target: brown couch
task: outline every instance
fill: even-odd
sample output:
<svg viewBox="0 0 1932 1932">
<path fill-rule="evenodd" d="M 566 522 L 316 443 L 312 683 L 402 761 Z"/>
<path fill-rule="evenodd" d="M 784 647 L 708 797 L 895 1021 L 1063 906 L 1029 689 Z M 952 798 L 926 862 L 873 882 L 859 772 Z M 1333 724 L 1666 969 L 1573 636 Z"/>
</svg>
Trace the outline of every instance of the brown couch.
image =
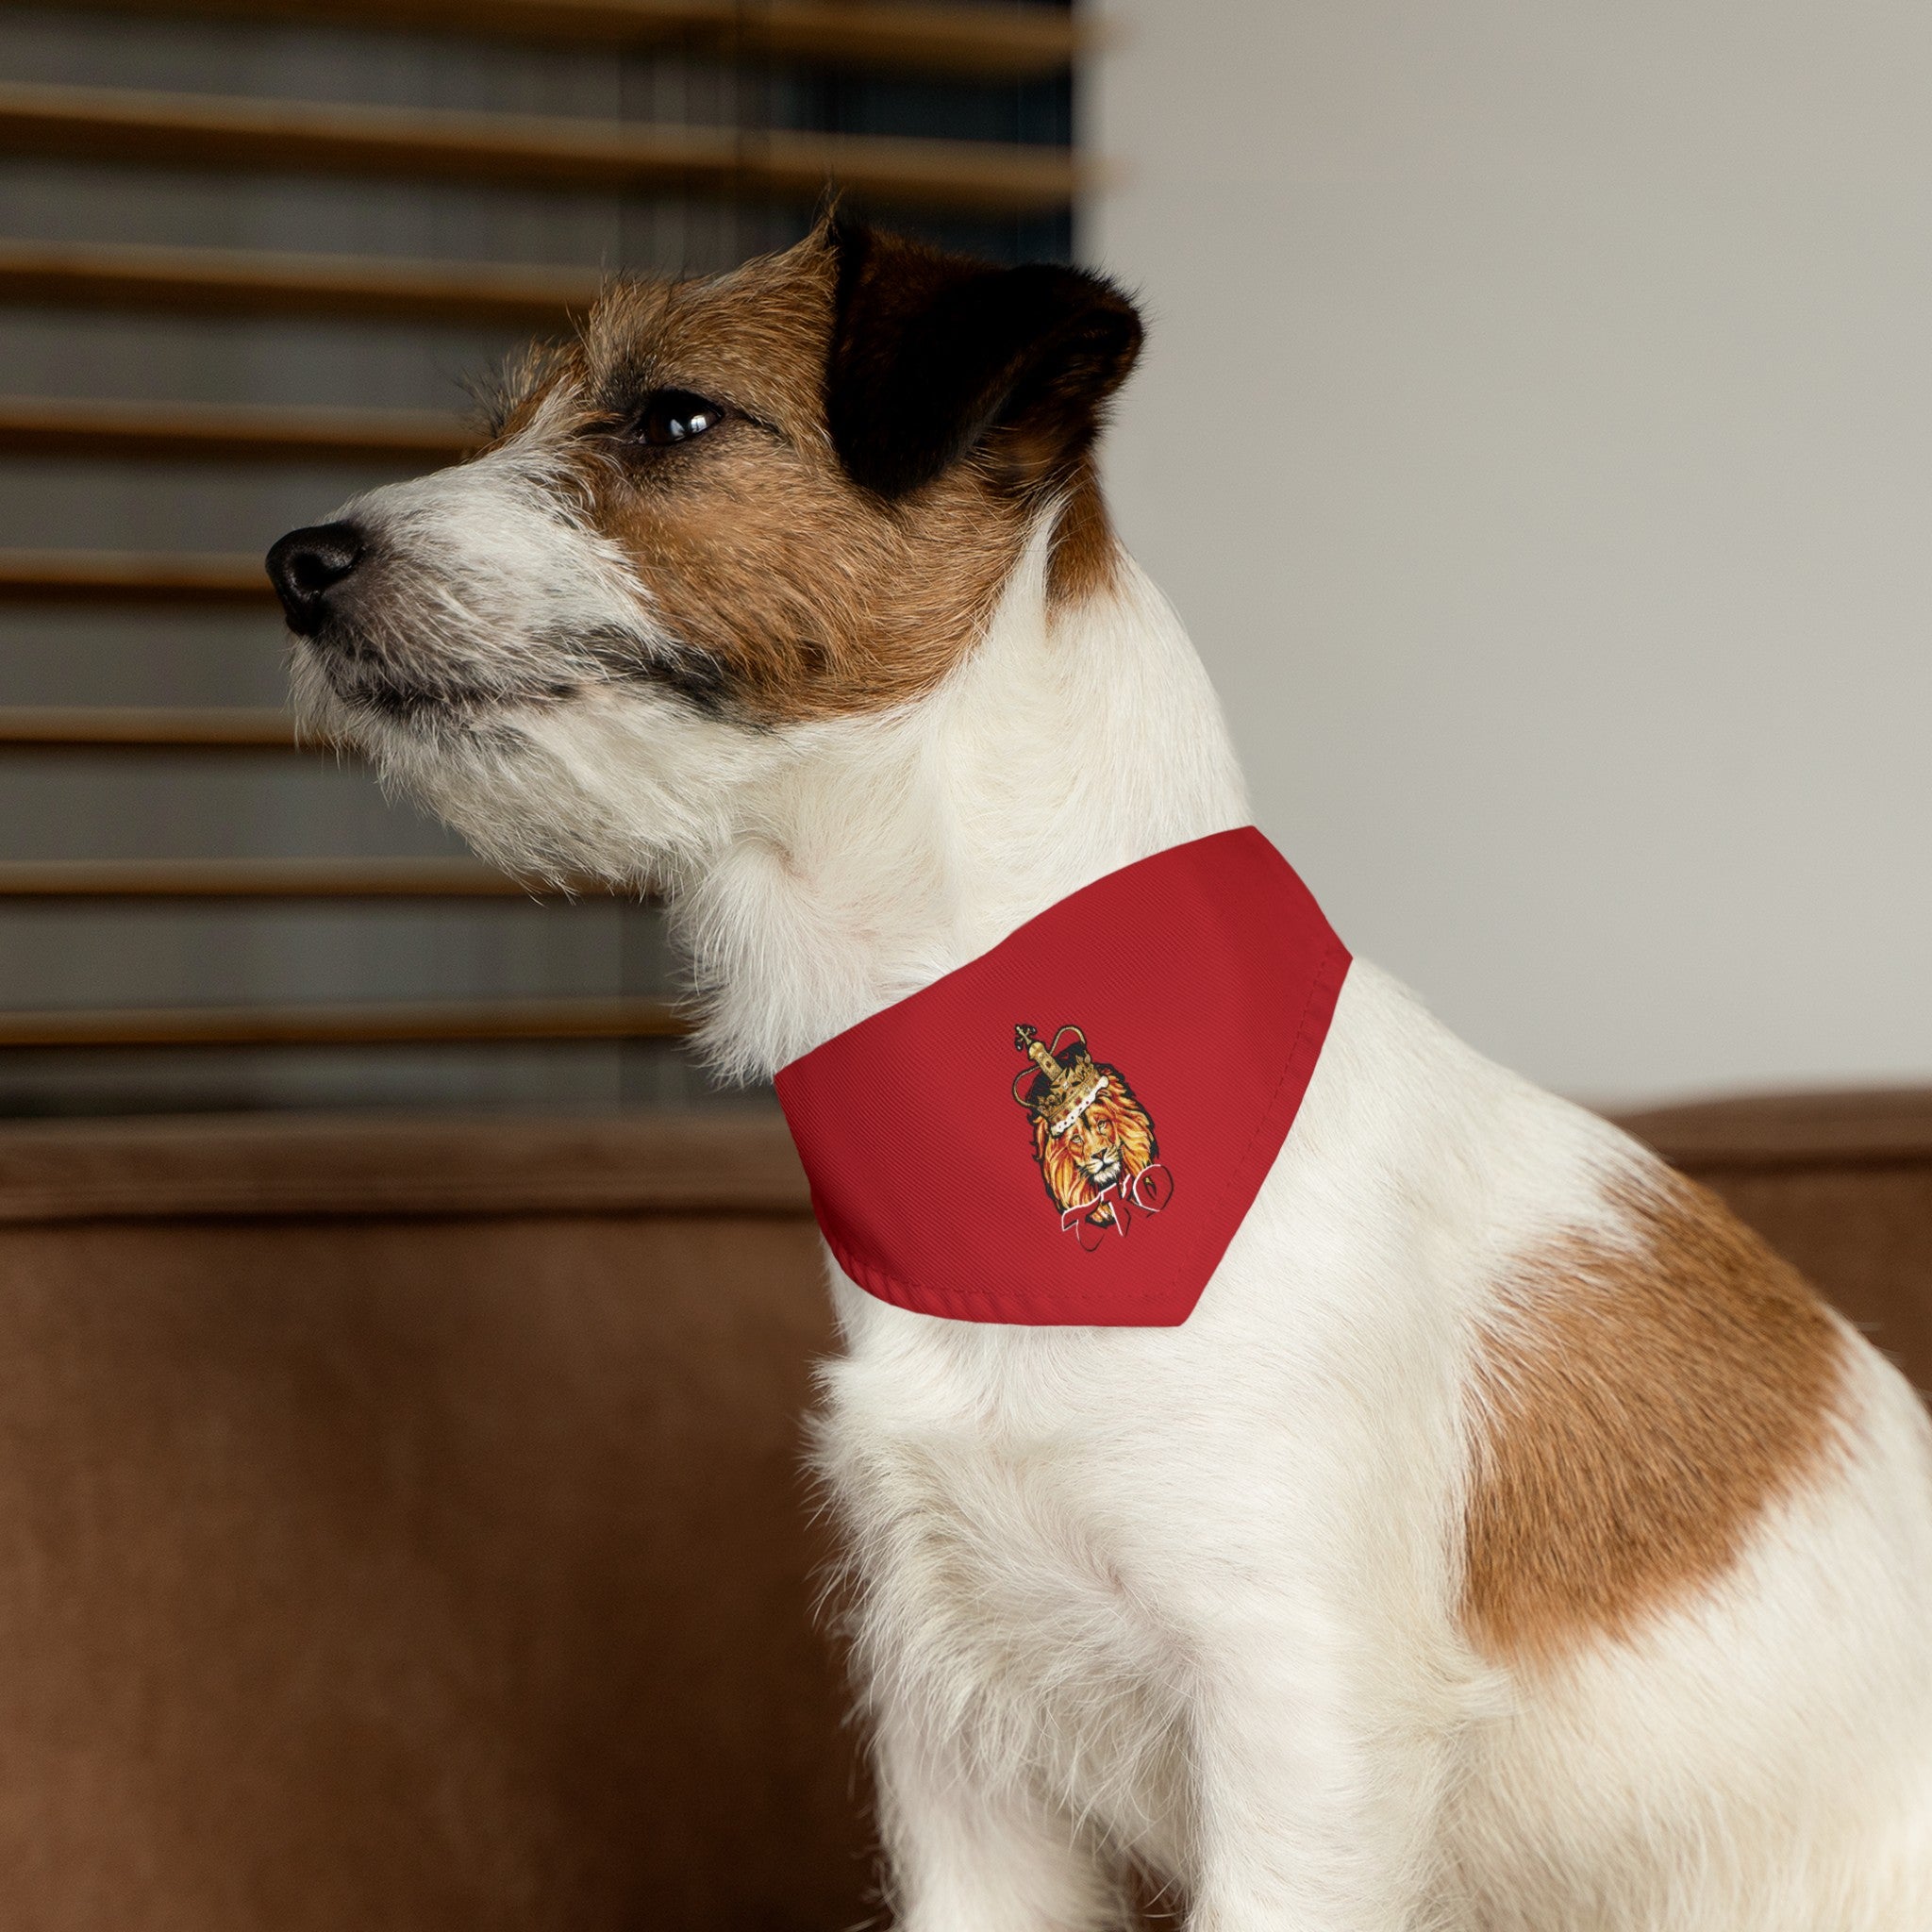
<svg viewBox="0 0 1932 1932">
<path fill-rule="evenodd" d="M 807 1612 L 815 1548 L 797 1469 L 810 1360 L 830 1340 L 801 1178 L 774 1118 L 565 1123 L 334 1118 L 35 1124 L 0 1130 L 0 1920 L 13 1932 L 346 1932 L 700 1926 L 710 1932 L 832 1932 L 873 1910 L 865 1806 L 832 1662 Z M 1870 1094 L 1674 1108 L 1632 1124 L 1722 1191 L 1915 1373 L 1932 1383 L 1932 1094 Z"/>
</svg>

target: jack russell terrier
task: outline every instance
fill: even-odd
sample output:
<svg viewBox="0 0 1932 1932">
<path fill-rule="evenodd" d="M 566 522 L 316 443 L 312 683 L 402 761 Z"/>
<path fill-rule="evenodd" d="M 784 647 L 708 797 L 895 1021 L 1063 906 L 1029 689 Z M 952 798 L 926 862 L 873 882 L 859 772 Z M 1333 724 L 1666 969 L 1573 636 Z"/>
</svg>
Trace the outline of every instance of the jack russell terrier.
<svg viewBox="0 0 1932 1932">
<path fill-rule="evenodd" d="M 1083 1932 L 1122 1923 L 1135 1885 L 1170 1887 L 1196 1932 L 1921 1932 L 1932 1927 L 1932 1430 L 1903 1378 L 1718 1204 L 1605 1123 L 1490 1065 L 1338 941 L 1257 832 L 1217 701 L 1174 611 L 1114 541 L 1094 475 L 1094 439 L 1141 341 L 1134 307 L 1093 274 L 971 262 L 831 216 L 796 248 L 712 279 L 613 285 L 576 341 L 520 368 L 483 453 L 436 475 L 375 491 L 271 552 L 307 720 L 358 745 L 493 858 L 522 874 L 660 889 L 693 966 L 705 1045 L 731 1074 L 778 1078 L 830 1241 L 844 1354 L 824 1369 L 819 1457 L 848 1537 L 860 1690 L 873 1741 L 891 1901 L 904 1932 Z"/>
</svg>

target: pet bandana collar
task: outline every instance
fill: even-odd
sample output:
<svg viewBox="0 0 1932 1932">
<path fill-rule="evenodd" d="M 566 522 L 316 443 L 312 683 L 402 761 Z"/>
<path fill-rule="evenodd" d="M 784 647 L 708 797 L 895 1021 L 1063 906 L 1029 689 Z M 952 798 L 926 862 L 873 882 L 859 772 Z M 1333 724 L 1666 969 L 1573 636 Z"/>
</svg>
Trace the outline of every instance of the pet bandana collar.
<svg viewBox="0 0 1932 1932">
<path fill-rule="evenodd" d="M 1190 1316 L 1286 1140 L 1324 1042 L 1350 958 L 1300 879 L 1258 830 L 1248 826 L 1171 848 L 1094 881 L 1024 924 L 986 954 L 802 1056 L 776 1074 L 776 1090 L 808 1177 L 817 1222 L 841 1267 L 864 1290 L 901 1307 L 949 1319 L 1021 1324 L 1175 1325 Z"/>
</svg>

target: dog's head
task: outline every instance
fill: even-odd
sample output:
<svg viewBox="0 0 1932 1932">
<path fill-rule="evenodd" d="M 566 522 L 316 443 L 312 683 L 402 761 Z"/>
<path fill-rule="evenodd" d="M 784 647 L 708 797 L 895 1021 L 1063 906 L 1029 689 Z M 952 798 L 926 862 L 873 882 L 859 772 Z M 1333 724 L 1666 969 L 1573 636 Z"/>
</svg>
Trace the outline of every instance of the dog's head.
<svg viewBox="0 0 1932 1932">
<path fill-rule="evenodd" d="M 804 729 L 908 705 L 935 688 L 972 648 L 1043 516 L 1056 517 L 1050 583 L 1066 598 L 1104 582 L 1112 554 L 1089 460 L 1107 401 L 1133 363 L 1141 332 L 1131 304 L 1101 278 L 1059 266 L 996 268 L 833 219 L 794 248 L 711 280 L 615 284 L 573 344 L 531 357 L 507 390 L 491 441 L 475 458 L 425 478 L 375 491 L 274 546 L 268 563 L 294 634 L 296 695 L 311 724 L 361 744 L 488 849 L 525 866 L 627 872 L 702 840 L 715 788 Z"/>
</svg>

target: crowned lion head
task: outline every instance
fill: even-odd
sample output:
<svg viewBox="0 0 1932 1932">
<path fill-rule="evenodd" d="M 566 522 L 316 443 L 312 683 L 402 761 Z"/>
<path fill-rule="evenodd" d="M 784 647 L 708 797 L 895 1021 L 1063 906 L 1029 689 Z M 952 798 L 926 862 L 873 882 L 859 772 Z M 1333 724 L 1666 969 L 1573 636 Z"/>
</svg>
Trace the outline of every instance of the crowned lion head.
<svg viewBox="0 0 1932 1932">
<path fill-rule="evenodd" d="M 1098 1198 L 1123 1181 L 1129 1182 L 1157 1160 L 1158 1149 L 1152 1121 L 1115 1069 L 1103 1067 L 1096 1069 L 1107 1084 L 1082 1111 L 1058 1134 L 1047 1116 L 1036 1116 L 1034 1134 L 1036 1153 L 1048 1191 L 1062 1212 L 1099 1201 L 1087 1220 L 1094 1225 L 1110 1225 L 1115 1208 Z"/>
<path fill-rule="evenodd" d="M 1063 1215 L 1091 1206 L 1084 1220 L 1096 1228 L 1115 1224 L 1116 1207 L 1101 1197 L 1123 1186 L 1131 1188 L 1138 1176 L 1158 1159 L 1154 1124 L 1116 1068 L 1095 1062 L 1078 1027 L 1064 1026 L 1046 1043 L 1030 1025 L 1015 1029 L 1015 1045 L 1033 1064 L 1014 1079 L 1014 1097 L 1032 1116 L 1036 1157 L 1050 1195 Z"/>
</svg>

